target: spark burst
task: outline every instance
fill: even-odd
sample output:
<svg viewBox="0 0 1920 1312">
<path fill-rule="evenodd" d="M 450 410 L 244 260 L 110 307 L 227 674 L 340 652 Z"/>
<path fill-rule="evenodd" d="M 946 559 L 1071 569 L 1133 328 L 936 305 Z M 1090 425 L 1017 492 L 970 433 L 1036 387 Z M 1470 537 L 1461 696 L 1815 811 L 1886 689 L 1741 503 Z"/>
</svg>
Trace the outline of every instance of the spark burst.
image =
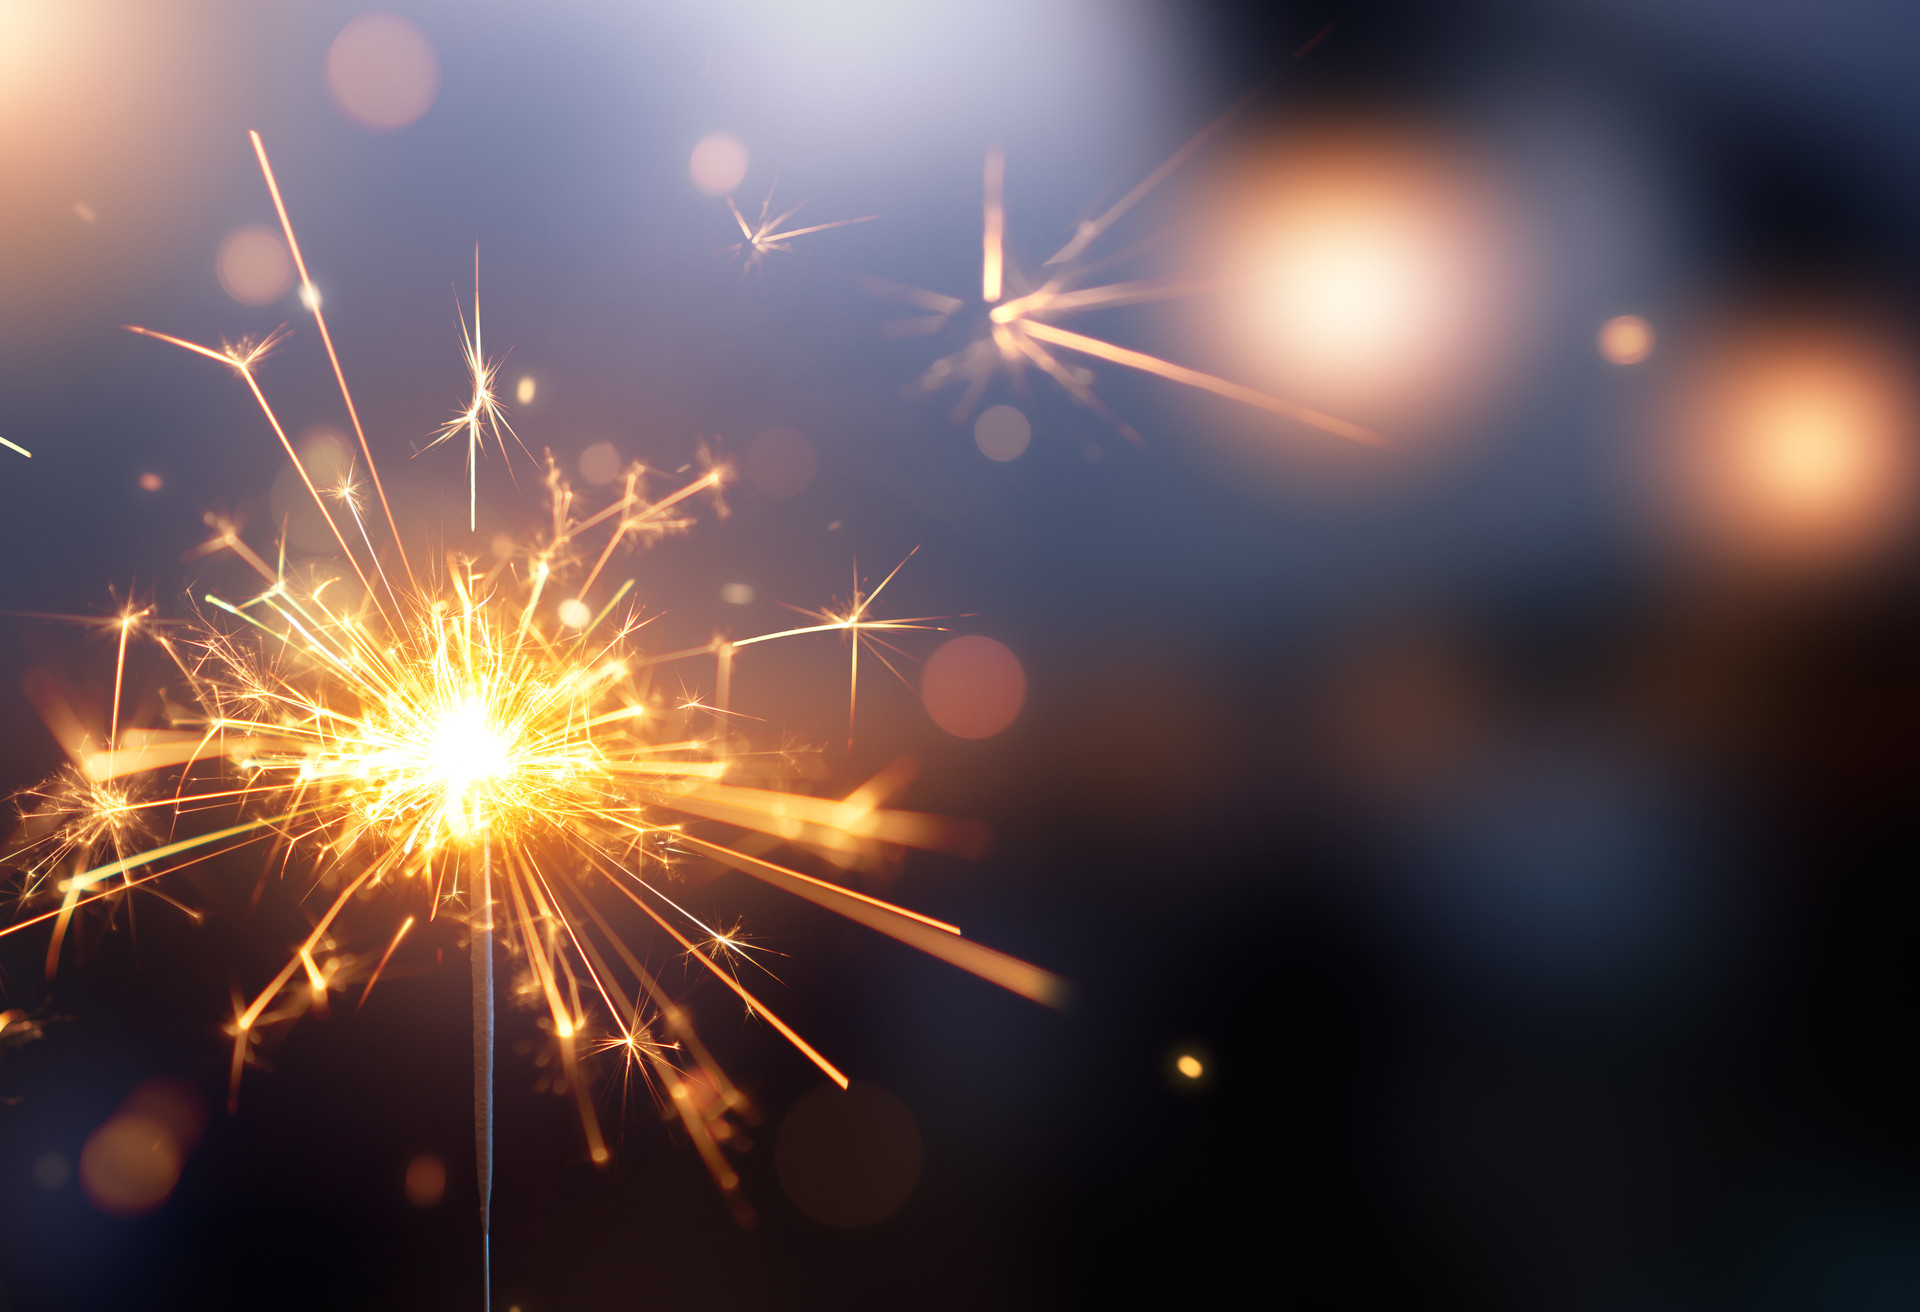
<svg viewBox="0 0 1920 1312">
<path fill-rule="evenodd" d="M 651 472 L 634 465 L 610 504 L 588 512 L 549 457 L 544 480 L 551 517 L 541 530 L 488 565 L 450 550 L 433 563 L 408 557 L 265 150 L 253 144 L 364 458 L 364 473 L 323 488 L 296 451 L 258 376 L 279 338 L 211 347 L 143 327 L 131 330 L 222 364 L 247 387 L 332 533 L 343 569 L 271 564 L 222 519 L 200 553 L 231 551 L 259 576 L 250 596 L 203 595 L 190 619 L 162 624 L 129 606 L 119 618 L 113 725 L 103 743 L 86 736 L 71 712 L 47 714 L 74 765 L 24 800 L 28 819 L 11 855 L 28 911 L 0 936 L 49 925 L 49 975 L 76 913 L 96 904 L 117 905 L 183 867 L 259 843 L 306 869 L 325 902 L 307 935 L 268 982 L 233 1007 L 230 1095 L 263 1037 L 358 982 L 362 1005 L 411 929 L 445 914 L 468 924 L 475 994 L 476 1145 L 484 1235 L 490 1186 L 495 933 L 545 1016 L 591 1158 L 610 1157 L 582 1060 L 605 1053 L 644 1079 L 689 1136 L 720 1189 L 733 1196 L 740 1182 L 724 1151 L 747 1100 L 702 1045 L 686 1010 L 614 923 L 638 918 L 843 1088 L 848 1077 L 747 987 L 733 969 L 749 945 L 737 927 L 709 926 L 667 892 L 674 866 L 709 861 L 826 908 L 1039 1002 L 1061 1005 L 1065 986 L 1052 974 L 962 937 L 958 928 L 768 857 L 782 845 L 843 870 L 874 868 L 904 848 L 964 850 L 978 844 L 974 826 L 885 806 L 907 775 L 893 768 L 841 798 L 793 792 L 784 756 L 737 748 L 728 704 L 731 669 L 743 647 L 834 632 L 858 649 L 935 622 L 874 618 L 875 590 L 794 629 L 665 653 L 646 649 L 631 579 L 614 587 L 603 575 L 616 550 L 691 529 L 696 500 L 720 498 L 731 471 L 704 454 L 700 471 L 656 495 Z M 190 694 L 164 727 L 120 727 L 120 671 L 136 631 L 161 646 Z M 483 428 L 506 424 L 481 347 L 477 309 L 463 344 L 476 398 L 441 435 L 467 431 L 472 457 Z M 714 698 L 664 696 L 660 675 L 681 661 L 714 661 Z M 388 532 L 362 506 L 377 499 Z"/>
<path fill-rule="evenodd" d="M 1056 320 L 1091 311 L 1202 294 L 1217 289 L 1218 283 L 1175 278 L 1085 284 L 1141 254 L 1150 243 L 1142 242 L 1097 259 L 1091 255 L 1092 246 L 1238 112 L 1238 106 L 1210 124 L 1148 176 L 1098 216 L 1078 223 L 1070 239 L 1042 264 L 1039 275 L 1029 277 L 1009 253 L 1006 237 L 1005 158 L 997 147 L 988 152 L 985 163 L 980 291 L 978 301 L 874 278 L 862 280 L 868 292 L 919 307 L 928 314 L 891 321 L 884 330 L 893 337 L 939 332 L 965 317 L 973 326 L 967 344 L 933 362 L 910 389 L 929 396 L 956 384 L 965 388 L 952 416 L 960 423 L 972 412 L 992 378 L 1004 373 L 1020 388 L 1029 367 L 1040 371 L 1137 446 L 1145 440 L 1096 395 L 1091 371 L 1063 360 L 1057 352 L 1064 351 L 1137 370 L 1267 411 L 1361 444 L 1384 445 L 1383 436 L 1357 424 L 1258 390 L 1060 326 Z"/>
<path fill-rule="evenodd" d="M 730 194 L 726 199 L 728 207 L 742 234 L 743 241 L 723 249 L 722 253 L 742 257 L 743 272 L 758 270 L 770 254 L 777 252 L 793 252 L 792 240 L 802 236 L 877 219 L 879 215 L 869 215 L 789 229 L 782 228 L 807 202 L 803 201 L 777 214 L 772 213 L 774 187 L 770 187 L 762 203 L 757 220 L 750 224 Z"/>
</svg>

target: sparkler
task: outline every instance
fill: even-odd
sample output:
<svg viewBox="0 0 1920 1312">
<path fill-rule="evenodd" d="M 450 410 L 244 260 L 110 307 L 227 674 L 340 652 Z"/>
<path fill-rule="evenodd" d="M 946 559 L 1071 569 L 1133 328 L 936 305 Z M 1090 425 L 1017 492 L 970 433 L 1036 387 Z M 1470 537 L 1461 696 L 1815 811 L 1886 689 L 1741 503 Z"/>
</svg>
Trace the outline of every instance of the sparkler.
<svg viewBox="0 0 1920 1312">
<path fill-rule="evenodd" d="M 1097 217 L 1079 223 L 1070 239 L 1042 264 L 1039 277 L 1029 277 L 1009 255 L 1006 238 L 1005 159 L 998 147 L 988 151 L 985 164 L 980 295 L 978 301 L 869 277 L 863 281 L 869 292 L 928 310 L 923 316 L 891 321 L 884 331 L 895 337 L 943 331 L 972 307 L 974 332 L 965 346 L 934 361 L 912 387 L 926 395 L 960 383 L 965 389 L 952 414 L 958 423 L 970 414 L 990 381 L 1003 372 L 1022 387 L 1027 368 L 1036 368 L 1137 446 L 1145 440 L 1096 396 L 1091 372 L 1061 359 L 1060 350 L 1148 373 L 1239 402 L 1359 443 L 1383 446 L 1383 436 L 1357 424 L 1258 390 L 1060 326 L 1055 320 L 1090 311 L 1202 294 L 1217 289 L 1218 283 L 1175 278 L 1084 284 L 1141 253 L 1148 243 L 1138 243 L 1106 257 L 1091 258 L 1091 247 L 1237 113 L 1238 106 L 1206 127 L 1146 178 Z"/>
<path fill-rule="evenodd" d="M 638 916 L 843 1088 L 848 1078 L 738 978 L 745 939 L 705 924 L 667 891 L 674 866 L 707 860 L 819 905 L 1044 1004 L 1062 1005 L 1065 985 L 1055 975 L 962 937 L 959 928 L 769 857 L 781 844 L 843 870 L 871 869 L 904 848 L 966 850 L 979 844 L 975 826 L 885 806 L 908 776 L 893 768 L 841 798 L 790 792 L 781 758 L 737 749 L 727 721 L 731 670 L 740 649 L 807 635 L 840 633 L 857 654 L 936 621 L 874 617 L 880 587 L 793 629 L 667 653 L 646 650 L 632 579 L 615 586 L 605 575 L 616 550 L 689 530 L 696 498 L 720 500 L 731 471 L 704 453 L 699 472 L 655 495 L 655 472 L 633 465 L 610 504 L 589 512 L 548 457 L 546 526 L 489 564 L 452 551 L 432 563 L 408 557 L 264 147 L 252 141 L 366 464 L 331 486 L 319 486 L 261 386 L 259 367 L 280 338 L 210 347 L 141 326 L 131 330 L 222 364 L 247 387 L 328 526 L 344 568 L 271 564 L 222 519 L 201 552 L 231 551 L 259 576 L 251 596 L 203 595 L 191 619 L 163 625 L 129 606 L 117 621 L 120 671 L 136 631 L 170 656 L 191 695 L 163 727 L 121 727 L 117 672 L 112 729 L 97 743 L 57 708 L 47 716 L 74 764 L 22 802 L 28 818 L 12 855 L 24 903 L 54 903 L 0 930 L 0 936 L 50 924 L 49 975 L 76 913 L 124 900 L 185 866 L 262 842 L 310 872 L 325 907 L 277 974 L 233 1009 L 230 1101 L 262 1036 L 359 982 L 362 1005 L 411 929 L 446 914 L 467 923 L 474 993 L 476 1159 L 484 1243 L 491 1185 L 495 934 L 515 964 L 517 989 L 539 1001 L 593 1161 L 610 1157 L 581 1062 L 594 1053 L 617 1053 L 628 1076 L 637 1071 L 684 1128 L 719 1188 L 733 1198 L 740 1183 L 724 1152 L 747 1101 L 703 1046 L 687 1012 L 614 925 L 615 911 Z M 508 429 L 481 346 L 477 303 L 472 331 L 462 333 L 475 399 L 440 435 L 469 434 L 469 474 L 481 433 Z M 714 660 L 714 699 L 666 695 L 658 675 L 675 662 Z"/>
</svg>

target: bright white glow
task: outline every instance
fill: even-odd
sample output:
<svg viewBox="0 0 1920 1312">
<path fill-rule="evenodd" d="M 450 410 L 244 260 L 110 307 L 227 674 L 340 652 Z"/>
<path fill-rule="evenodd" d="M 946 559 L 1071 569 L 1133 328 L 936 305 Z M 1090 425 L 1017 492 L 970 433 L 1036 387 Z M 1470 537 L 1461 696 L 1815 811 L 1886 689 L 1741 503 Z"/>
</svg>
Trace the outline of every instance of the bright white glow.
<svg viewBox="0 0 1920 1312">
<path fill-rule="evenodd" d="M 438 720 L 426 754 L 426 769 L 444 791 L 447 830 L 456 838 L 467 836 L 475 822 L 470 794 L 476 784 L 506 777 L 511 771 L 511 757 L 508 742 L 492 724 L 485 705 L 476 699 L 466 699 L 448 708 Z"/>
<path fill-rule="evenodd" d="M 1519 209 L 1477 161 L 1417 134 L 1359 130 L 1281 145 L 1229 177 L 1208 204 L 1201 246 L 1226 288 L 1225 317 L 1214 328 L 1254 383 L 1295 400 L 1389 427 L 1432 424 L 1484 394 L 1521 346 L 1517 333 L 1532 280 L 1531 245 Z"/>
</svg>

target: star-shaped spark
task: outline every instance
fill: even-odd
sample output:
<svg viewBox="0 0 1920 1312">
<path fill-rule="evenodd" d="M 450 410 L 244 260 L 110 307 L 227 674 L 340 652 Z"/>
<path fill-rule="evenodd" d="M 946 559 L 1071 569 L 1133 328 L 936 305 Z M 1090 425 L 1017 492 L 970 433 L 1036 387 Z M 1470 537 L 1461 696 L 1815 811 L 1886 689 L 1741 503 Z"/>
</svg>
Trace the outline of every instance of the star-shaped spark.
<svg viewBox="0 0 1920 1312">
<path fill-rule="evenodd" d="M 774 188 L 770 186 L 756 221 L 750 223 L 730 195 L 726 198 L 728 207 L 740 229 L 744 241 L 722 249 L 722 253 L 742 257 L 744 271 L 757 270 L 769 254 L 776 252 L 793 252 L 795 248 L 790 244 L 793 239 L 828 230 L 874 220 L 881 216 L 875 214 L 788 229 L 783 227 L 808 203 L 803 201 L 777 214 L 772 213 Z"/>
<path fill-rule="evenodd" d="M 485 357 L 482 341 L 479 290 L 479 258 L 476 246 L 474 273 L 475 300 L 471 331 L 460 314 L 456 295 L 456 318 L 461 330 L 463 358 L 471 380 L 472 394 L 466 406 L 447 421 L 422 450 L 429 449 L 465 431 L 467 438 L 467 465 L 470 493 L 470 531 L 477 527 L 477 457 L 483 451 L 487 435 L 499 446 L 503 459 L 510 459 L 505 436 L 521 441 L 507 420 L 503 404 L 494 391 L 500 364 Z"/>
<path fill-rule="evenodd" d="M 938 621 L 958 616 L 939 616 L 879 619 L 869 617 L 874 603 L 917 551 L 917 546 L 869 593 L 862 591 L 856 568 L 855 588 L 844 603 L 816 610 L 781 602 L 783 606 L 818 623 L 731 642 L 730 650 L 762 642 L 813 633 L 836 632 L 848 635 L 850 649 L 849 746 L 851 750 L 857 705 L 859 657 L 863 645 L 891 672 L 911 689 L 912 685 L 886 655 L 888 651 L 905 658 L 907 652 L 877 634 L 910 631 L 945 631 Z"/>
<path fill-rule="evenodd" d="M 1005 236 L 1004 155 L 997 147 L 988 151 L 985 168 L 980 302 L 877 279 L 863 280 L 869 292 L 918 306 L 930 314 L 890 322 L 884 331 L 895 337 L 942 331 L 972 306 L 978 312 L 973 335 L 965 346 L 934 361 L 911 389 L 928 395 L 958 383 L 966 388 L 952 415 L 961 423 L 972 411 L 991 379 L 1003 372 L 1023 391 L 1026 369 L 1036 368 L 1138 446 L 1145 440 L 1094 393 L 1092 371 L 1060 358 L 1062 350 L 1135 369 L 1259 408 L 1356 442 L 1383 446 L 1384 437 L 1359 425 L 1231 381 L 1061 327 L 1056 320 L 1087 311 L 1196 295 L 1217 289 L 1219 283 L 1172 278 L 1083 285 L 1141 253 L 1149 243 L 1142 242 L 1100 259 L 1089 258 L 1091 247 L 1236 113 L 1238 106 L 1205 128 L 1144 180 L 1097 217 L 1078 224 L 1071 239 L 1043 263 L 1039 276 L 1030 278 L 1009 256 Z"/>
</svg>

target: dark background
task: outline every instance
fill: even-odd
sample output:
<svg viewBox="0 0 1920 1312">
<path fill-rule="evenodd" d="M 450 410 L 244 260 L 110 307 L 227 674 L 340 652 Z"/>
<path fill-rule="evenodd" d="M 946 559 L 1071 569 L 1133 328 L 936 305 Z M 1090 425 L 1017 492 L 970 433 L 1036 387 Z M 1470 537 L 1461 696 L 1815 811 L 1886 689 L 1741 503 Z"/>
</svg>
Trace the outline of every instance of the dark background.
<svg viewBox="0 0 1920 1312">
<path fill-rule="evenodd" d="M 734 516 L 643 558 L 653 602 L 695 627 L 773 628 L 780 611 L 720 616 L 719 584 L 818 603 L 919 546 L 894 613 L 966 613 L 1025 662 L 1029 702 L 1011 730 L 978 743 L 945 738 L 899 686 L 873 685 L 871 737 L 822 759 L 848 786 L 904 751 L 922 764 L 905 803 L 990 823 L 985 858 L 910 857 L 891 894 L 1073 980 L 1074 1006 L 1056 1015 L 826 916 L 727 881 L 710 890 L 782 952 L 780 1010 L 845 1068 L 905 1102 L 926 1146 L 919 1188 L 892 1220 L 839 1232 L 796 1211 L 772 1168 L 774 1129 L 818 1075 L 709 985 L 687 981 L 705 1030 L 766 1117 L 740 1167 L 759 1223 L 739 1228 L 678 1135 L 607 1085 L 614 1164 L 588 1164 L 568 1100 L 537 1093 L 524 1014 L 503 1021 L 494 1247 L 498 1307 L 1100 1307 L 1151 1298 L 1289 1306 L 1890 1309 L 1920 1304 L 1920 1206 L 1911 1047 L 1920 627 L 1910 546 L 1840 576 L 1774 587 L 1677 565 L 1635 504 L 1618 434 L 1667 357 L 1628 374 L 1593 354 L 1596 324 L 1625 308 L 1685 329 L 1754 295 L 1838 297 L 1904 324 L 1914 306 L 1920 203 L 1920 18 L 1897 3 L 1567 3 L 805 6 L 399 5 L 438 48 L 440 97 L 415 126 L 374 137 L 333 112 L 320 66 L 353 6 L 86 6 L 82 37 L 3 104 L 12 192 L 0 205 L 0 431 L 35 454 L 0 453 L 0 607 L 108 614 L 117 588 L 179 614 L 206 510 L 249 513 L 259 539 L 279 454 L 241 389 L 212 365 L 117 331 L 132 321 L 202 340 L 294 322 L 299 332 L 262 375 L 284 411 L 338 421 L 322 354 L 297 305 L 237 306 L 213 278 L 213 249 L 237 223 L 272 221 L 243 130 L 269 144 L 376 446 L 415 483 L 455 478 L 457 455 L 402 462 L 461 394 L 450 299 L 481 243 L 489 336 L 542 381 L 520 431 L 567 459 L 597 439 L 660 465 L 785 424 L 813 437 L 822 471 L 798 498 L 738 495 Z M 1443 460 L 1347 456 L 1248 472 L 1245 441 L 1308 449 L 1324 439 L 1156 380 L 1099 369 L 1101 395 L 1149 439 L 1138 451 L 1050 387 L 1021 398 L 1035 441 L 1019 462 L 989 465 L 940 398 L 902 396 L 933 348 L 886 338 L 857 273 L 961 292 L 977 277 L 980 152 L 1006 145 L 1014 248 L 1041 255 L 1102 186 L 1135 178 L 1251 90 L 1224 153 L 1309 114 L 1390 111 L 1467 135 L 1530 179 L 1597 140 L 1653 216 L 1603 257 L 1570 240 L 1528 372 Z M 157 902 L 80 935 L 56 984 L 41 979 L 42 937 L 0 940 L 0 1003 L 37 1015 L 45 1035 L 0 1057 L 0 1307 L 472 1307 L 480 1296 L 471 1174 L 466 964 L 447 925 L 447 969 L 395 975 L 363 1014 L 295 1026 L 210 1128 L 163 1209 L 123 1222 L 33 1178 L 38 1158 L 78 1146 L 138 1082 L 174 1073 L 222 1099 L 229 982 L 257 988 L 300 923 L 290 905 L 246 912 L 258 858 L 235 856 L 177 888 L 210 914 L 196 927 Z M 818 219 L 882 212 L 747 277 L 720 256 L 731 220 L 686 183 L 687 151 L 722 126 L 754 152 L 743 199 L 779 182 Z M 37 665 L 98 691 L 111 676 L 112 644 L 72 624 L 0 619 L 0 786 L 27 787 L 60 761 L 19 686 Z M 803 734 L 832 743 L 841 656 L 823 647 L 766 688 Z M 1180 357 L 1173 320 L 1149 306 L 1101 321 L 1119 341 Z M 401 1175 L 423 1150 L 450 1163 L 445 1201 L 409 1207 Z M 496 464 L 482 471 L 487 511 L 511 526 L 531 511 Z M 136 650 L 128 703 L 155 715 L 161 663 Z M 1129 219 L 1140 235 L 1181 218 L 1178 182 Z M 1178 1051 L 1206 1054 L 1199 1087 L 1169 1073 Z"/>
</svg>

